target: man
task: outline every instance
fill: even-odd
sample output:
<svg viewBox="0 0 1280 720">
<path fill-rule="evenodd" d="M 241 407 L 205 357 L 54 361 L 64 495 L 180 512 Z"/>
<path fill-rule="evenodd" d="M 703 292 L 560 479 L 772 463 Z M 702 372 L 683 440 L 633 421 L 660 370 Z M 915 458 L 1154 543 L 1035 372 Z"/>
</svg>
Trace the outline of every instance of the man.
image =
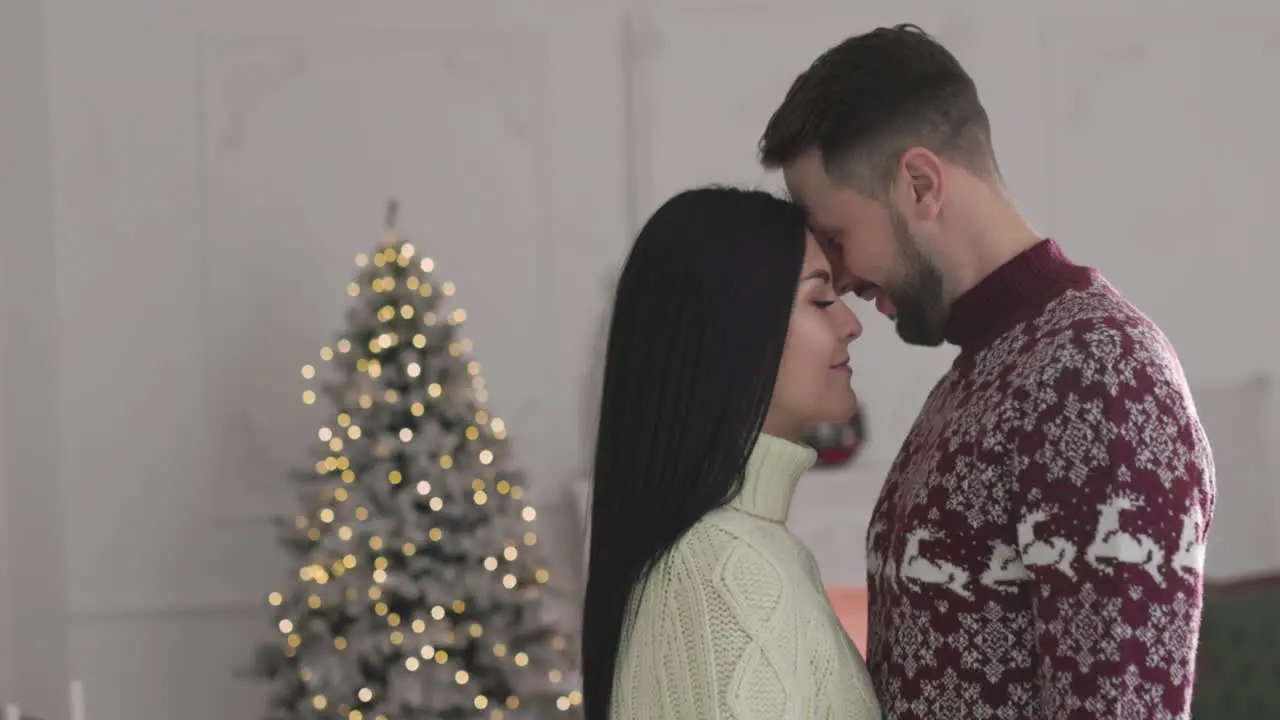
<svg viewBox="0 0 1280 720">
<path fill-rule="evenodd" d="M 1002 182 L 992 147 L 990 125 L 972 80 L 952 54 L 916 26 L 904 25 L 852 37 L 821 56 L 795 82 L 768 124 L 759 146 L 764 166 L 783 169 L 790 192 L 810 213 L 813 228 L 848 270 L 847 286 L 893 320 L 900 338 L 913 345 L 955 344 L 960 355 L 934 388 L 893 464 L 874 511 L 867 540 L 870 598 L 869 665 L 886 718 L 1188 719 L 1202 595 L 1201 569 L 1215 493 L 1213 460 L 1177 358 L 1162 332 L 1092 269 L 1072 264 L 1052 240 L 1041 239 L 1014 207 Z"/>
</svg>

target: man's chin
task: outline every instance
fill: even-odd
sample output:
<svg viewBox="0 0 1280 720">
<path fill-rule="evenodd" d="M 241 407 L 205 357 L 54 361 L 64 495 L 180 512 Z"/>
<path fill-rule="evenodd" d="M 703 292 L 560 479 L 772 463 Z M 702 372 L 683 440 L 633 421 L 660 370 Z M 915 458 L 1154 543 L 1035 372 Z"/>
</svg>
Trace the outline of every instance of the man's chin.
<svg viewBox="0 0 1280 720">
<path fill-rule="evenodd" d="M 945 333 L 941 326 L 917 321 L 920 319 L 908 316 L 894 317 L 895 330 L 900 339 L 906 344 L 923 347 L 936 347 L 942 345 L 945 340 Z"/>
</svg>

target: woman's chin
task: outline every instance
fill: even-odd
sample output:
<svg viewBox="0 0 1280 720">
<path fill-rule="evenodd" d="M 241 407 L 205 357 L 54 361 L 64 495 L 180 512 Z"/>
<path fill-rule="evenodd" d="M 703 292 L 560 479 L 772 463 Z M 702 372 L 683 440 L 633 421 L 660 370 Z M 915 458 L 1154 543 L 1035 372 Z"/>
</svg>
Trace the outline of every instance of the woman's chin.
<svg viewBox="0 0 1280 720">
<path fill-rule="evenodd" d="M 842 399 L 840 412 L 837 417 L 829 421 L 833 423 L 844 423 L 849 421 L 854 417 L 857 412 L 858 406 L 858 399 L 854 391 L 851 388 Z"/>
<path fill-rule="evenodd" d="M 829 413 L 824 413 L 822 417 L 812 423 L 806 428 L 806 432 L 813 432 L 832 425 L 846 425 L 850 423 L 856 415 L 857 411 L 857 404 L 856 399 L 850 399 L 845 408 L 844 406 L 838 411 L 833 411 Z"/>
</svg>

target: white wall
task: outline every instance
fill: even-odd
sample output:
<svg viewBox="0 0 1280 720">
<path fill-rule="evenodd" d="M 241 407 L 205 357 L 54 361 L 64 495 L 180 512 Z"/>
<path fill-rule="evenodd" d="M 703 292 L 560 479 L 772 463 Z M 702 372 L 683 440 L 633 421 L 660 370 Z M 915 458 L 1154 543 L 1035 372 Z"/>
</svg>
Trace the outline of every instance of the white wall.
<svg viewBox="0 0 1280 720">
<path fill-rule="evenodd" d="M 1250 376 L 1280 373 L 1280 351 L 1267 312 L 1277 259 L 1269 205 L 1280 105 L 1273 92 L 1280 12 L 1173 14 L 1152 0 L 1115 12 L 1065 3 L 897 3 L 662 1 L 629 11 L 620 0 L 348 2 L 341 0 L 7 0 L 0 15 L 0 149 L 0 228 L 4 251 L 4 437 L 0 505 L 9 526 L 0 560 L 0 648 L 13 638 L 17 652 L 0 652 L 0 691 L 26 682 L 27 650 L 49 646 L 47 686 L 83 677 L 94 720 L 253 717 L 262 693 L 232 674 L 267 628 L 260 600 L 286 575 L 266 518 L 289 501 L 282 473 L 295 464 L 318 419 L 303 412 L 299 369 L 339 329 L 352 256 L 375 243 L 383 202 L 393 193 L 402 200 L 402 225 L 458 284 L 493 397 L 534 474 L 546 539 L 562 565 L 564 598 L 573 598 L 577 549 L 568 486 L 587 472 L 587 382 L 603 300 L 601 289 L 643 218 L 672 191 L 706 180 L 772 184 L 755 166 L 753 150 L 763 123 L 795 74 L 830 43 L 875 25 L 910 20 L 939 33 L 974 73 L 993 116 L 1002 169 L 1026 212 L 1079 259 L 1099 266 L 1172 336 L 1203 405 L 1218 408 L 1209 433 L 1243 471 L 1220 477 L 1223 500 L 1210 562 L 1220 572 L 1246 572 L 1280 564 L 1278 493 L 1259 456 L 1274 398 L 1245 413 L 1232 398 L 1261 395 Z M 855 378 L 871 418 L 871 444 L 853 469 L 815 474 L 796 502 L 792 525 L 813 545 L 829 582 L 860 581 L 864 524 L 879 482 L 929 386 L 950 360 L 948 352 L 904 349 L 884 322 L 863 311 L 868 333 L 854 348 Z M 52 720 L 66 717 L 44 690 L 27 705 Z M 11 91 L 30 100 L 11 114 Z"/>
<path fill-rule="evenodd" d="M 50 143 L 50 113 L 45 10 L 43 0 L 5 0 L 0 3 L 0 383 L 0 702 L 20 701 L 26 710 L 41 712 L 65 705 L 67 696 L 68 643 L 65 547 L 67 528 L 60 470 L 61 446 L 56 402 L 60 388 L 54 365 L 60 331 L 55 306 L 55 276 Z"/>
</svg>

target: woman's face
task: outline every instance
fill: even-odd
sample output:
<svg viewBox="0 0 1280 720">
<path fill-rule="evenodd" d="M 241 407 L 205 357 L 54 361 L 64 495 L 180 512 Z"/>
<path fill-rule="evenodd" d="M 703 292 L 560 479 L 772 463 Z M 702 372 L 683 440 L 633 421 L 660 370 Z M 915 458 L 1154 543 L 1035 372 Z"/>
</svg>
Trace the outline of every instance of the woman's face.
<svg viewBox="0 0 1280 720">
<path fill-rule="evenodd" d="M 807 430 L 820 424 L 846 422 L 854 415 L 857 400 L 852 389 L 848 345 L 862 333 L 860 322 L 834 291 L 830 264 L 813 236 L 807 233 L 805 257 L 774 392 L 764 421 L 763 432 L 797 442 Z"/>
</svg>

